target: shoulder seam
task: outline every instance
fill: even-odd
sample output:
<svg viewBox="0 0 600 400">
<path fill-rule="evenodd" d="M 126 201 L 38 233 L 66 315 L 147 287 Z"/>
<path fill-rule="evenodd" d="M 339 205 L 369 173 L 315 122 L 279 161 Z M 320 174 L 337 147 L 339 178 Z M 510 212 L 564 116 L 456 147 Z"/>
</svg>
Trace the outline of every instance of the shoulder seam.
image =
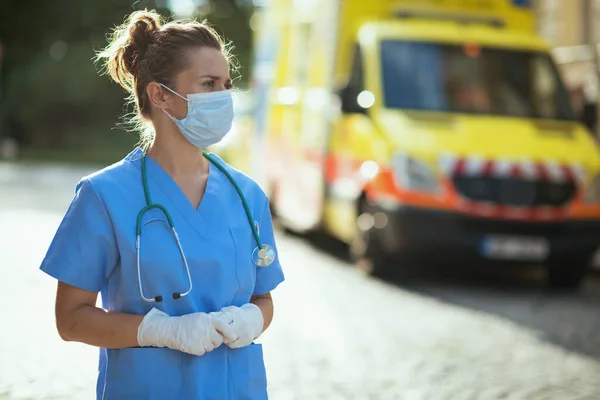
<svg viewBox="0 0 600 400">
<path fill-rule="evenodd" d="M 106 206 L 104 202 L 94 185 L 90 178 L 85 178 L 81 181 L 88 184 L 94 194 L 94 195 L 99 202 L 105 215 L 109 221 L 111 226 L 111 230 L 113 231 L 113 235 L 115 234 L 114 227 L 112 219 L 111 219 Z"/>
</svg>

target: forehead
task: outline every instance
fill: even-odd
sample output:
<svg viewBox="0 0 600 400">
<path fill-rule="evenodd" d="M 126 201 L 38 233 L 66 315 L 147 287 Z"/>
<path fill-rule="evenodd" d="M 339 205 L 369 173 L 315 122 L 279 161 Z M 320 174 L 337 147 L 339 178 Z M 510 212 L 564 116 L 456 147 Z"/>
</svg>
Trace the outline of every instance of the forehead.
<svg viewBox="0 0 600 400">
<path fill-rule="evenodd" d="M 185 72 L 196 75 L 196 77 L 207 75 L 217 76 L 221 78 L 228 79 L 229 77 L 229 65 L 222 51 L 209 47 L 198 47 L 189 49 L 187 53 L 188 60 L 188 64 Z"/>
</svg>

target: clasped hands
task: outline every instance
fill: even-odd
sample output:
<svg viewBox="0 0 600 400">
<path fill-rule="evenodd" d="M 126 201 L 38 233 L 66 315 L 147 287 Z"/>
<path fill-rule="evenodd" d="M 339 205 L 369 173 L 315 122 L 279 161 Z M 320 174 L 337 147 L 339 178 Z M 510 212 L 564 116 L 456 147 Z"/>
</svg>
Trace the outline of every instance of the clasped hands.
<svg viewBox="0 0 600 400">
<path fill-rule="evenodd" d="M 217 312 L 207 313 L 198 312 L 176 317 L 172 317 L 155 308 L 146 314 L 138 329 L 137 337 L 139 345 L 143 347 L 165 347 L 200 356 L 224 344 L 231 348 L 239 348 L 247 346 L 260 336 L 263 330 L 264 319 L 260 308 L 251 302 L 240 307 L 232 306 L 226 307 Z"/>
</svg>

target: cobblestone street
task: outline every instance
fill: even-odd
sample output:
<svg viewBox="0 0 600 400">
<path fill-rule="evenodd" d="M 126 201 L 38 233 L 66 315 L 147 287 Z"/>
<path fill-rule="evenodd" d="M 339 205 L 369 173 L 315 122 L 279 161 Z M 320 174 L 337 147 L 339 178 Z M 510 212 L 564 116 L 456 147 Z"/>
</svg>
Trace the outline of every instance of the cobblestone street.
<svg viewBox="0 0 600 400">
<path fill-rule="evenodd" d="M 280 234 L 278 243 L 287 281 L 274 292 L 275 318 L 271 327 L 259 340 L 264 344 L 271 400 L 309 399 L 454 400 L 521 399 L 600 400 L 600 291 L 594 277 L 581 294 L 556 296 L 543 294 L 534 283 L 503 282 L 497 285 L 489 282 L 426 280 L 405 284 L 365 278 L 345 262 L 297 238 Z M 0 323 L 3 327 L 0 342 L 0 399 L 94 399 L 97 350 L 80 344 L 62 342 L 55 331 L 53 303 L 56 282 L 38 270 L 40 262 L 72 195 L 77 179 L 90 171 L 49 166 L 24 168 L 0 163 L 0 268 L 5 276 L 0 281 Z"/>
</svg>

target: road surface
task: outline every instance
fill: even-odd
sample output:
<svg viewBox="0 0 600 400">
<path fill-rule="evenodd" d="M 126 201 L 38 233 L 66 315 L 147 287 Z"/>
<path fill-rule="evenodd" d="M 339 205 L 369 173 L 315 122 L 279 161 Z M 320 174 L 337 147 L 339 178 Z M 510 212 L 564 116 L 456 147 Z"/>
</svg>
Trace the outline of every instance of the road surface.
<svg viewBox="0 0 600 400">
<path fill-rule="evenodd" d="M 258 340 L 264 344 L 271 400 L 310 399 L 382 399 L 433 400 L 542 399 L 600 399 L 600 291 L 594 278 L 579 295 L 555 295 L 543 293 L 535 279 L 497 277 L 478 280 L 467 277 L 430 277 L 407 282 L 386 282 L 364 277 L 333 252 L 325 252 L 303 239 L 279 233 L 278 244 L 287 279 L 274 293 L 276 314 L 272 327 Z M 70 199 L 77 180 L 93 169 L 44 165 L 28 167 L 0 162 L 0 267 L 4 278 L 0 280 L 0 327 L 0 399 L 93 399 L 97 366 L 97 350 L 80 344 L 62 342 L 55 331 L 53 309 L 55 282 L 37 269 Z"/>
</svg>

